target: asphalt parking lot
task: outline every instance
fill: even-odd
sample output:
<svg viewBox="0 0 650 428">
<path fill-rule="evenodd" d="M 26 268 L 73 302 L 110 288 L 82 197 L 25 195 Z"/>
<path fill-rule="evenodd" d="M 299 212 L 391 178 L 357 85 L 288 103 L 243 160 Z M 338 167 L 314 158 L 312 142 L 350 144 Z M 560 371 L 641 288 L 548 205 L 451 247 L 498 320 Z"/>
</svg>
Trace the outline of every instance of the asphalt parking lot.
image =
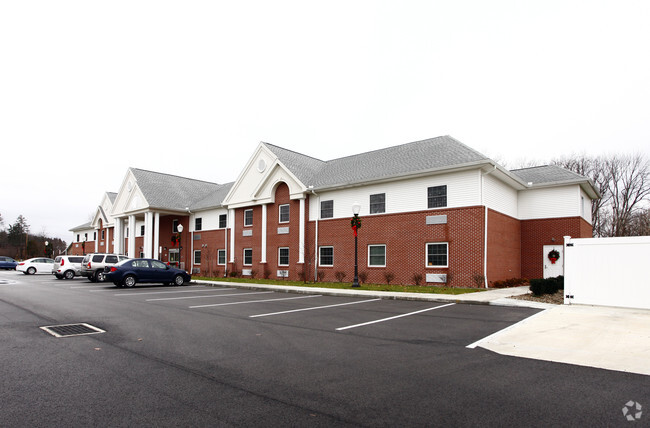
<svg viewBox="0 0 650 428">
<path fill-rule="evenodd" d="M 177 287 L 145 286 L 122 290 L 106 284 L 93 284 L 81 279 L 59 281 L 48 276 L 25 276 L 11 272 L 0 272 L 0 325 L 2 380 L 0 426 L 154 426 L 399 426 L 612 425 L 629 423 L 623 411 L 629 401 L 650 407 L 647 376 L 500 355 L 469 345 L 540 312 L 536 309 L 432 302 L 420 302 L 298 294 L 219 287 L 193 286 Z M 91 335 L 54 338 L 39 327 L 85 322 L 106 332 Z M 636 425 L 650 420 L 640 416 Z"/>
</svg>

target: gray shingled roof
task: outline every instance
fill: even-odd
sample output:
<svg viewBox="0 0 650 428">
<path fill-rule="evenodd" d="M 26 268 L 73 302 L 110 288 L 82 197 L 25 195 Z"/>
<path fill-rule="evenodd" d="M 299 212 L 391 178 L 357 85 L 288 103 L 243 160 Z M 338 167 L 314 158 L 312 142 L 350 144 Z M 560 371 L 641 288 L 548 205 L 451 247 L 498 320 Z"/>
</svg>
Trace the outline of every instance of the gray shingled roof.
<svg viewBox="0 0 650 428">
<path fill-rule="evenodd" d="M 68 230 L 73 232 L 77 231 L 91 228 L 91 222 L 88 222 L 81 225 L 74 227 Z"/>
<path fill-rule="evenodd" d="M 224 185 L 161 173 L 138 169 L 130 168 L 136 179 L 138 186 L 151 207 L 157 208 L 174 209 L 183 211 L 187 208 L 194 209 L 199 205 L 203 208 L 207 208 L 209 203 L 213 203 L 212 207 L 220 206 L 222 201 L 231 186 Z M 219 198 L 215 198 L 214 195 L 223 195 Z"/>
<path fill-rule="evenodd" d="M 550 184 L 557 183 L 582 182 L 587 181 L 587 178 L 571 171 L 556 165 L 546 165 L 534 167 L 512 170 L 510 172 L 521 179 L 524 183 L 532 183 L 534 185 Z"/>
<path fill-rule="evenodd" d="M 312 185 L 317 188 L 356 184 L 377 180 L 410 175 L 422 172 L 439 170 L 462 165 L 485 162 L 490 162 L 489 158 L 449 136 L 442 136 L 434 138 L 386 148 L 332 160 L 325 162 L 265 143 L 270 150 L 307 186 Z"/>
</svg>

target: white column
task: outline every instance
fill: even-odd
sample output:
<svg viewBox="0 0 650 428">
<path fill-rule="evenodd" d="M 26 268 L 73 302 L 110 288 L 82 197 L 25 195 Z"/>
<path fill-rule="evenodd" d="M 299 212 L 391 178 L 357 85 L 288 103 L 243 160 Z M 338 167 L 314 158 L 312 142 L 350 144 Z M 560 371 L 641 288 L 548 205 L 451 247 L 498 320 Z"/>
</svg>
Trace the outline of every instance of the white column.
<svg viewBox="0 0 650 428">
<path fill-rule="evenodd" d="M 304 263 L 305 249 L 305 198 L 302 198 L 298 201 L 300 202 L 299 209 L 299 258 L 298 263 Z"/>
<path fill-rule="evenodd" d="M 124 239 L 123 241 L 124 219 L 122 218 L 115 218 L 114 233 L 113 239 L 114 243 L 114 252 L 117 254 L 123 254 L 123 247 Z"/>
<path fill-rule="evenodd" d="M 130 215 L 128 222 L 129 233 L 128 238 L 128 254 L 127 252 L 128 257 L 133 258 L 139 257 L 136 253 L 136 248 L 135 244 L 136 240 L 136 220 L 135 215 Z"/>
<path fill-rule="evenodd" d="M 229 262 L 234 264 L 235 242 L 236 237 L 235 224 L 235 209 L 228 209 L 228 222 L 230 226 L 231 233 L 230 248 L 230 255 Z"/>
<path fill-rule="evenodd" d="M 159 228 L 160 214 L 157 212 L 155 212 L 152 226 L 153 230 L 153 258 L 160 259 L 160 226 Z"/>
<path fill-rule="evenodd" d="M 261 244 L 261 263 L 267 263 L 267 204 L 262 204 L 262 221 Z"/>
<path fill-rule="evenodd" d="M 145 227 L 144 242 L 143 244 L 144 248 L 144 252 L 145 258 L 153 258 L 153 252 L 152 248 L 153 242 L 153 238 L 152 234 L 153 232 L 152 228 L 153 218 L 153 212 L 145 212 Z"/>
</svg>

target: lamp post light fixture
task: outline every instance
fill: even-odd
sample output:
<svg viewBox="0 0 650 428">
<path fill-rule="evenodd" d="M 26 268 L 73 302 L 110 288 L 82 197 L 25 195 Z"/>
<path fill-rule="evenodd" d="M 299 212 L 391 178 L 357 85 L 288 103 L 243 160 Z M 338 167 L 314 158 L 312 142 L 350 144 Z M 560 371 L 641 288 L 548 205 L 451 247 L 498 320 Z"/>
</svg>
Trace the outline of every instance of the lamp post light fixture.
<svg viewBox="0 0 650 428">
<path fill-rule="evenodd" d="M 179 253 L 179 257 L 178 266 L 180 269 L 181 265 L 182 243 L 181 236 L 182 238 L 182 233 L 183 229 L 184 229 L 182 224 L 178 224 L 177 229 L 179 234 L 178 239 Z"/>
<path fill-rule="evenodd" d="M 48 249 L 49 242 L 46 240 L 44 243 L 45 247 L 44 252 L 45 252 L 45 256 L 48 257 L 49 252 Z"/>
<path fill-rule="evenodd" d="M 352 206 L 353 216 L 351 223 L 354 232 L 355 248 L 354 273 L 354 277 L 352 287 L 359 287 L 358 272 L 358 230 L 361 226 L 361 220 L 359 216 L 361 205 L 356 201 Z"/>
</svg>

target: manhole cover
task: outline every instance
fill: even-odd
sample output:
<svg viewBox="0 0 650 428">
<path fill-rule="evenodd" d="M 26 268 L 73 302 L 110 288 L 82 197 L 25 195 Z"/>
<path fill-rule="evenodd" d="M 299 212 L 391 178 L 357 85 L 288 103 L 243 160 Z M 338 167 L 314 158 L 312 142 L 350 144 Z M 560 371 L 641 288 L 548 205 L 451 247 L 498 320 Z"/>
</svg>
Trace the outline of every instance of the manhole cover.
<svg viewBox="0 0 650 428">
<path fill-rule="evenodd" d="M 43 330 L 56 337 L 65 337 L 85 335 L 105 333 L 105 331 L 91 325 L 84 323 L 78 324 L 71 324 L 51 326 L 39 327 Z"/>
</svg>

